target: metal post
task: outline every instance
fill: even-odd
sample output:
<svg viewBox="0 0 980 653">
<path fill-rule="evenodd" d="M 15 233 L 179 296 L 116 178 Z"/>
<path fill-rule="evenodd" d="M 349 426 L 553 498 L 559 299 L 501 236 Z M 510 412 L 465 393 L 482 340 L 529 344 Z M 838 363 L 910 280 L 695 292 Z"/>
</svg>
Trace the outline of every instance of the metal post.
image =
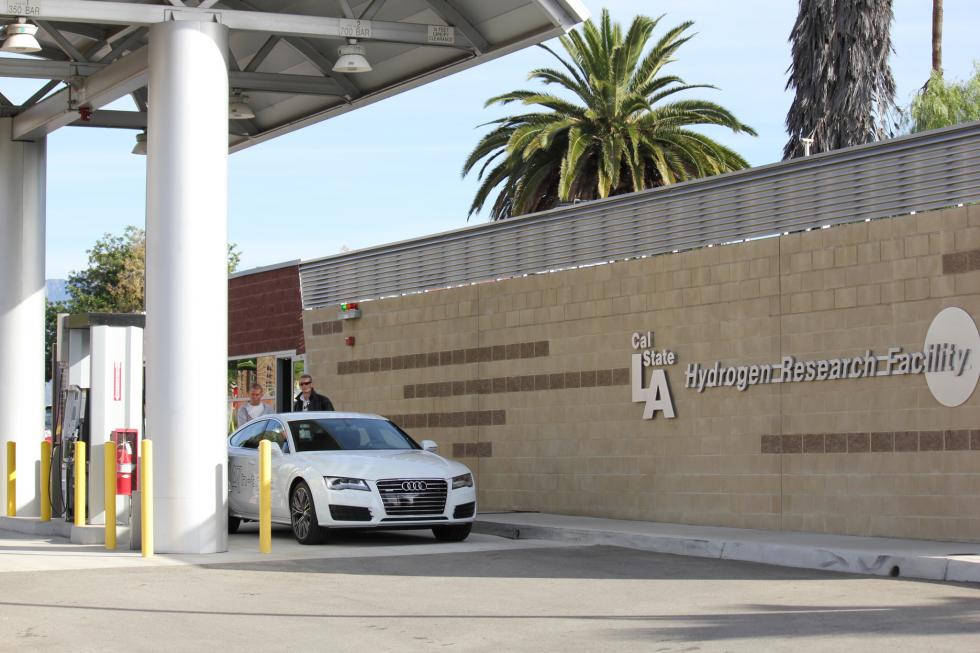
<svg viewBox="0 0 980 653">
<path fill-rule="evenodd" d="M 74 461 L 74 525 L 83 527 L 86 523 L 86 443 L 80 440 L 75 442 Z"/>
<path fill-rule="evenodd" d="M 110 441 L 105 443 L 103 460 L 105 516 L 105 548 L 112 551 L 116 548 L 117 531 L 116 520 L 116 444 Z"/>
<path fill-rule="evenodd" d="M 16 516 L 16 442 L 8 441 L 6 448 L 6 489 L 7 493 L 6 510 L 6 516 L 11 517 Z"/>
<path fill-rule="evenodd" d="M 45 301 L 45 192 L 46 147 L 44 139 L 33 142 L 12 141 L 12 118 L 0 118 L 0 360 L 5 373 L 16 376 L 0 393 L 0 451 L 5 442 L 21 441 L 15 466 L 18 470 L 14 500 L 16 513 L 22 516 L 37 516 L 39 512 L 35 469 L 38 463 L 36 442 L 41 439 L 44 428 L 44 323 Z M 8 506 L 7 483 L 0 485 L 0 505 Z"/>
<path fill-rule="evenodd" d="M 155 503 L 159 528 L 158 549 L 168 553 L 213 553 L 227 550 L 227 443 L 225 437 L 227 333 L 227 144 L 228 112 L 227 28 L 219 23 L 178 19 L 156 24 L 150 28 L 146 243 L 146 431 L 160 436 L 155 466 L 161 478 Z"/>
<path fill-rule="evenodd" d="M 142 557 L 152 557 L 154 553 L 154 534 L 153 513 L 152 442 L 144 438 L 141 444 L 140 467 L 139 477 L 140 481 L 141 518 L 140 522 L 141 530 L 141 543 Z"/>
<path fill-rule="evenodd" d="M 260 553 L 271 553 L 271 442 L 267 440 L 262 440 L 259 445 L 259 547 Z"/>
<path fill-rule="evenodd" d="M 50 486 L 52 451 L 52 443 L 47 441 L 41 441 L 41 447 L 40 470 L 40 517 L 41 521 L 50 521 L 51 517 L 51 505 Z"/>
</svg>

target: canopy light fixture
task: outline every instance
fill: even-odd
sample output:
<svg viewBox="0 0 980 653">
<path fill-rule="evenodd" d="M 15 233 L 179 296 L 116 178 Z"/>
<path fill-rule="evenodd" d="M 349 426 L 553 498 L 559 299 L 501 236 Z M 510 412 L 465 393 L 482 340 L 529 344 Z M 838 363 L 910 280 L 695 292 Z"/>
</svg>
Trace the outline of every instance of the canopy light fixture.
<svg viewBox="0 0 980 653">
<path fill-rule="evenodd" d="M 5 40 L 2 46 L 0 46 L 0 51 L 18 53 L 35 53 L 40 51 L 41 47 L 35 36 L 38 29 L 36 25 L 27 22 L 26 17 L 18 17 L 17 22 L 7 24 L 4 30 Z"/>
<path fill-rule="evenodd" d="M 255 113 L 248 103 L 249 97 L 237 92 L 231 96 L 229 104 L 229 119 L 238 120 L 251 119 L 255 117 Z"/>
<path fill-rule="evenodd" d="M 137 133 L 136 138 L 136 143 L 131 152 L 132 154 L 139 155 L 147 155 L 147 134 L 145 131 Z"/>
<path fill-rule="evenodd" d="M 348 44 L 338 48 L 339 58 L 331 69 L 335 72 L 346 73 L 358 73 L 369 72 L 373 69 L 365 56 L 365 47 L 357 44 L 356 39 L 348 39 Z"/>
</svg>

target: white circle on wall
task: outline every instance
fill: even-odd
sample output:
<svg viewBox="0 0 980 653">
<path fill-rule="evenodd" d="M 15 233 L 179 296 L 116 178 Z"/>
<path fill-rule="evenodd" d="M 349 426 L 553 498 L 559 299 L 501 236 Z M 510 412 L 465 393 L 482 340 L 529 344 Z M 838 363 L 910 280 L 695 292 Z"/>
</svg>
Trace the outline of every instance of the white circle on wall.
<svg viewBox="0 0 980 653">
<path fill-rule="evenodd" d="M 949 307 L 941 311 L 934 319 L 927 332 L 923 351 L 928 353 L 930 345 L 934 346 L 935 355 L 945 354 L 951 344 L 953 348 L 952 355 L 944 356 L 948 368 L 925 373 L 927 384 L 934 397 L 942 404 L 949 407 L 959 406 L 970 398 L 976 388 L 980 374 L 980 334 L 971 316 L 964 310 L 954 307 Z"/>
</svg>

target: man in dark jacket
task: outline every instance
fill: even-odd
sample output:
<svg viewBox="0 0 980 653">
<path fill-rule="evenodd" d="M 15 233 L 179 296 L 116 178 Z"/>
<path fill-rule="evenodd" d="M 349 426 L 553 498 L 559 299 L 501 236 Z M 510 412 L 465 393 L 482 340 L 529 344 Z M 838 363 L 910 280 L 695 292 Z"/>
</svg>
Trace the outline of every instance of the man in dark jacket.
<svg viewBox="0 0 980 653">
<path fill-rule="evenodd" d="M 313 381 L 311 375 L 305 374 L 300 377 L 300 382 L 301 392 L 296 396 L 293 408 L 293 412 L 306 411 L 335 411 L 334 407 L 329 398 L 316 392 L 313 387 Z"/>
</svg>

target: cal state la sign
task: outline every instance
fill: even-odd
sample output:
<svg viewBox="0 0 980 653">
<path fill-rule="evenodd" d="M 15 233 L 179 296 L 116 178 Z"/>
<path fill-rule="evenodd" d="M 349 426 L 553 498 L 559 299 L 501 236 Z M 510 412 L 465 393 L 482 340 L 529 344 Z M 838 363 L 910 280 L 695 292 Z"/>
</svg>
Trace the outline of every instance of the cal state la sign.
<svg viewBox="0 0 980 653">
<path fill-rule="evenodd" d="M 653 331 L 642 333 L 634 333 L 631 337 L 631 345 L 636 352 L 632 354 L 631 371 L 632 402 L 644 404 L 643 419 L 653 419 L 657 412 L 661 412 L 664 418 L 670 419 L 675 418 L 674 404 L 666 374 L 662 366 L 675 364 L 678 358 L 672 350 L 654 350 Z M 645 381 L 645 372 L 646 368 L 652 368 L 649 381 Z"/>
</svg>

